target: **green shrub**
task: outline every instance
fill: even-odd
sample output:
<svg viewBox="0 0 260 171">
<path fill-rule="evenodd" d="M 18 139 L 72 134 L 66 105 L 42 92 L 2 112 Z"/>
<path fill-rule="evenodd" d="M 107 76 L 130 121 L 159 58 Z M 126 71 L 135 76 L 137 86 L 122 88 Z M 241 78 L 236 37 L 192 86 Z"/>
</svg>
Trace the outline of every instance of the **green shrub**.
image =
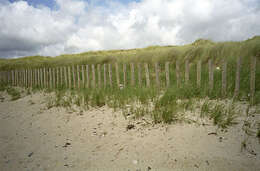
<svg viewBox="0 0 260 171">
<path fill-rule="evenodd" d="M 19 99 L 21 96 L 20 92 L 16 89 L 11 87 L 8 87 L 7 89 L 7 93 L 11 96 L 11 100 L 14 100 L 12 101 Z"/>
</svg>

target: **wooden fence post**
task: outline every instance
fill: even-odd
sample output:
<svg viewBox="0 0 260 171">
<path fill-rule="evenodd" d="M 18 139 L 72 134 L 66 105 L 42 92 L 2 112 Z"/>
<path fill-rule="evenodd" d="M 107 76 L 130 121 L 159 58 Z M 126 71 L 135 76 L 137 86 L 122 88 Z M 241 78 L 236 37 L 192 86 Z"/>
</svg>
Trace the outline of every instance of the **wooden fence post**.
<svg viewBox="0 0 260 171">
<path fill-rule="evenodd" d="M 214 84 L 214 75 L 213 68 L 212 59 L 209 59 L 208 63 L 209 67 L 209 92 L 212 93 Z"/>
<path fill-rule="evenodd" d="M 11 86 L 14 86 L 15 85 L 14 76 L 14 72 L 15 71 L 11 70 Z"/>
<path fill-rule="evenodd" d="M 17 86 L 20 86 L 21 88 L 21 70 L 17 70 Z"/>
<path fill-rule="evenodd" d="M 63 71 L 64 71 L 62 66 L 61 68 L 60 66 L 60 80 L 61 78 L 60 82 L 60 86 L 63 87 L 64 84 L 65 74 Z"/>
<path fill-rule="evenodd" d="M 89 65 L 86 65 L 86 79 L 87 83 L 87 87 L 88 89 L 90 85 L 89 72 Z"/>
<path fill-rule="evenodd" d="M 106 77 L 107 73 L 106 75 L 106 64 L 103 64 L 104 70 L 104 87 L 106 87 L 106 79 L 107 81 Z"/>
<path fill-rule="evenodd" d="M 142 84 L 142 76 L 141 72 L 142 74 L 141 64 L 139 63 L 137 64 L 138 72 L 138 84 L 141 88 Z"/>
<path fill-rule="evenodd" d="M 131 73 L 131 85 L 134 86 L 135 86 L 135 72 L 134 63 L 132 62 L 130 63 Z"/>
<path fill-rule="evenodd" d="M 188 84 L 189 82 L 189 61 L 190 60 L 186 59 L 185 64 L 185 84 Z"/>
<path fill-rule="evenodd" d="M 100 64 L 97 64 L 98 80 L 98 87 L 101 88 L 101 75 Z"/>
<path fill-rule="evenodd" d="M 25 78 L 24 76 L 24 83 L 26 84 L 24 84 L 27 89 L 27 69 L 25 69 L 24 74 Z"/>
<path fill-rule="evenodd" d="M 108 67 L 109 71 L 109 82 L 111 88 L 112 86 L 112 71 L 111 64 L 108 64 L 109 69 Z"/>
<path fill-rule="evenodd" d="M 222 64 L 222 97 L 225 97 L 226 96 L 227 86 L 227 63 L 225 59 L 223 59 Z"/>
<path fill-rule="evenodd" d="M 80 83 L 81 85 L 80 78 L 80 69 L 78 64 L 77 66 L 77 73 L 78 85 L 78 89 L 80 89 Z"/>
<path fill-rule="evenodd" d="M 53 87 L 53 79 L 52 68 L 49 68 L 49 88 L 52 89 Z"/>
<path fill-rule="evenodd" d="M 43 88 L 44 87 L 43 84 L 43 68 L 40 68 L 40 87 Z"/>
<path fill-rule="evenodd" d="M 255 89 L 255 83 L 256 67 L 256 57 L 254 56 L 251 57 L 250 73 L 250 104 L 253 105 L 254 105 L 254 101 Z"/>
<path fill-rule="evenodd" d="M 69 87 L 68 84 L 68 79 L 66 67 L 63 67 L 64 79 L 64 85 L 67 89 Z"/>
<path fill-rule="evenodd" d="M 2 78 L 2 71 L 0 71 L 0 83 L 2 84 L 3 83 Z"/>
<path fill-rule="evenodd" d="M 201 86 L 201 61 L 200 59 L 197 63 L 197 87 L 200 88 Z"/>
<path fill-rule="evenodd" d="M 40 68 L 38 68 L 37 71 L 38 76 L 37 77 L 37 82 L 39 89 L 40 87 Z"/>
<path fill-rule="evenodd" d="M 96 86 L 95 72 L 95 66 L 96 65 L 92 64 L 92 87 L 95 88 Z"/>
<path fill-rule="evenodd" d="M 123 78 L 124 82 L 123 83 L 125 88 L 127 83 L 126 70 L 126 64 L 124 62 L 123 67 Z"/>
<path fill-rule="evenodd" d="M 47 75 L 46 72 L 46 68 L 44 66 L 43 70 L 44 78 L 44 83 L 43 87 L 46 88 L 47 87 L 47 83 L 46 76 Z"/>
<path fill-rule="evenodd" d="M 68 77 L 69 85 L 69 89 L 73 88 L 72 87 L 72 81 L 71 72 L 71 68 L 72 67 L 68 66 Z"/>
<path fill-rule="evenodd" d="M 76 77 L 75 66 L 73 64 L 72 69 L 73 83 L 73 88 L 76 89 Z"/>
<path fill-rule="evenodd" d="M 14 70 L 14 86 L 17 86 L 17 70 Z"/>
<path fill-rule="evenodd" d="M 150 79 L 149 68 L 147 63 L 144 64 L 145 70 L 146 82 L 146 86 L 149 87 L 150 87 Z"/>
<path fill-rule="evenodd" d="M 156 86 L 159 87 L 160 87 L 160 76 L 159 75 L 160 71 L 159 66 L 157 61 L 155 64 L 155 70 L 156 82 Z"/>
<path fill-rule="evenodd" d="M 22 78 L 21 74 L 21 70 L 17 70 L 17 82 L 18 86 L 22 87 L 21 86 L 21 78 Z"/>
<path fill-rule="evenodd" d="M 52 84 L 53 82 L 53 88 L 55 89 L 57 85 L 56 72 L 57 68 L 52 68 L 53 79 Z"/>
<path fill-rule="evenodd" d="M 58 88 L 59 86 L 59 82 L 60 80 L 59 76 L 60 78 L 59 69 L 57 66 L 54 71 L 55 71 L 56 80 L 55 78 L 56 83 L 55 81 L 56 85 L 55 87 Z"/>
<path fill-rule="evenodd" d="M 35 88 L 38 84 L 38 79 L 37 78 L 38 74 L 37 69 L 34 69 L 34 82 L 35 86 L 34 84 Z"/>
<path fill-rule="evenodd" d="M 33 85 L 33 69 L 30 69 L 30 86 L 32 89 Z"/>
<path fill-rule="evenodd" d="M 19 74 L 19 70 L 16 70 L 15 77 L 16 75 L 16 86 L 19 86 L 19 78 L 20 78 L 18 74 Z"/>
<path fill-rule="evenodd" d="M 115 63 L 116 79 L 117 81 L 117 86 L 120 87 L 120 83 L 119 72 L 118 63 Z"/>
<path fill-rule="evenodd" d="M 165 65 L 165 70 L 166 82 L 166 86 L 169 87 L 170 86 L 170 82 L 169 69 L 169 62 L 166 62 Z"/>
<path fill-rule="evenodd" d="M 235 86 L 234 97 L 232 98 L 236 99 L 237 98 L 239 94 L 240 84 L 240 77 L 241 63 L 241 56 L 237 58 L 237 61 L 236 74 Z"/>
<path fill-rule="evenodd" d="M 177 87 L 180 87 L 180 71 L 179 62 L 180 61 L 176 60 L 176 75 Z"/>
<path fill-rule="evenodd" d="M 85 78 L 84 65 L 81 66 L 82 80 L 83 88 L 85 88 Z M 84 98 L 83 97 L 83 99 L 84 99 Z"/>
</svg>

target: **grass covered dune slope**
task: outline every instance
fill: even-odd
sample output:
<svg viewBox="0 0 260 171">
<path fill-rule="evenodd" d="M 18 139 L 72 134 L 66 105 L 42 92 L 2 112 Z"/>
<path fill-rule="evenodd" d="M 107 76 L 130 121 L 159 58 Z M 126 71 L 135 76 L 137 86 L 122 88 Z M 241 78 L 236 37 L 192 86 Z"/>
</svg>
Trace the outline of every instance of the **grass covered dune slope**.
<svg viewBox="0 0 260 171">
<path fill-rule="evenodd" d="M 112 63 L 116 61 L 120 63 L 137 62 L 148 62 L 148 63 L 169 61 L 172 62 L 179 60 L 183 63 L 188 58 L 192 63 L 200 59 L 205 62 L 210 58 L 214 59 L 215 63 L 219 63 L 223 58 L 229 61 L 234 61 L 239 55 L 245 60 L 249 59 L 250 56 L 258 56 L 258 60 L 260 59 L 259 55 L 260 51 L 260 36 L 256 36 L 252 38 L 245 41 L 239 42 L 220 42 L 216 43 L 209 40 L 200 39 L 191 44 L 180 46 L 151 46 L 146 48 L 140 49 L 120 50 L 98 51 L 89 52 L 78 54 L 74 54 L 62 55 L 55 57 L 48 57 L 36 56 L 26 57 L 15 59 L 0 59 L 0 70 L 4 70 L 24 68 L 45 67 L 53 67 L 71 65 L 76 65 L 104 63 Z"/>
</svg>

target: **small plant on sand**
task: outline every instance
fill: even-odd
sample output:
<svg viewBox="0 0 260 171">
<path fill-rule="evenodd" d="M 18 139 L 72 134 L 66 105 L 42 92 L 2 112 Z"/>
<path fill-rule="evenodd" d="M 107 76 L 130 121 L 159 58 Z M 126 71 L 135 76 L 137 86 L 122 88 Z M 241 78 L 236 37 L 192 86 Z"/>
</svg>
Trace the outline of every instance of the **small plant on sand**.
<svg viewBox="0 0 260 171">
<path fill-rule="evenodd" d="M 207 100 L 203 103 L 203 104 L 201 108 L 200 117 L 203 117 L 201 118 L 208 116 L 209 116 L 212 104 Z"/>
<path fill-rule="evenodd" d="M 221 128 L 226 128 L 231 125 L 236 124 L 235 120 L 237 116 L 236 115 L 235 107 L 234 103 L 232 103 L 227 105 L 223 104 L 218 104 L 218 103 L 213 106 L 213 104 L 208 101 L 205 101 L 202 106 L 201 109 L 200 117 L 206 117 L 206 116 L 213 120 L 214 125 L 216 125 Z"/>
<path fill-rule="evenodd" d="M 0 83 L 0 91 L 5 91 L 6 89 L 6 85 L 4 83 Z"/>
<path fill-rule="evenodd" d="M 20 98 L 21 96 L 20 92 L 16 89 L 11 87 L 8 87 L 7 89 L 7 93 L 11 96 L 11 100 L 16 100 Z"/>
</svg>

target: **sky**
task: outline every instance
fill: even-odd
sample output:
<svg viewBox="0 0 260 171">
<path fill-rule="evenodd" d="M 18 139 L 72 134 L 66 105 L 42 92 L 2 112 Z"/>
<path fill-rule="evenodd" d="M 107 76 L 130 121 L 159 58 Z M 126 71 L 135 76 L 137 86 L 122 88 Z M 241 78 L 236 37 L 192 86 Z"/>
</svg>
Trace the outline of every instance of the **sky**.
<svg viewBox="0 0 260 171">
<path fill-rule="evenodd" d="M 190 43 L 200 38 L 216 41 L 241 41 L 260 34 L 260 0 L 0 0 L 0 58 L 15 58 L 25 56 L 33 56 L 37 55 L 48 56 L 52 56 L 98 50 L 124 49 L 139 48 L 155 45 L 180 45 Z"/>
</svg>

